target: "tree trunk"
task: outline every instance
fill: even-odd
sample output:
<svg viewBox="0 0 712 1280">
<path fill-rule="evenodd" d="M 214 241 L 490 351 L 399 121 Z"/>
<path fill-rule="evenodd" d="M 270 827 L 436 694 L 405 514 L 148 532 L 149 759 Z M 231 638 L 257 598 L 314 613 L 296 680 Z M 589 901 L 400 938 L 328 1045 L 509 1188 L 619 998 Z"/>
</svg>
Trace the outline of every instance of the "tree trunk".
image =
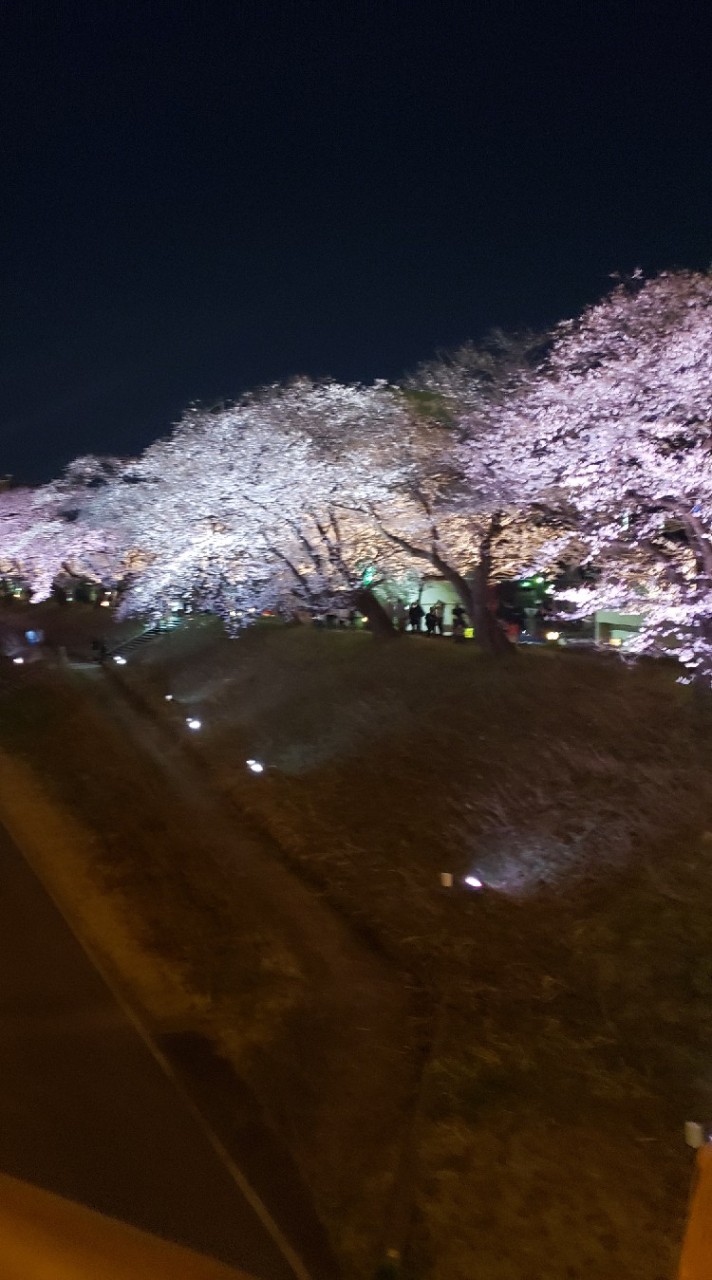
<svg viewBox="0 0 712 1280">
<path fill-rule="evenodd" d="M 484 652 L 491 656 L 501 656 L 515 652 L 514 647 L 492 609 L 489 594 L 490 585 L 485 566 L 481 562 L 475 571 L 470 592 L 470 602 L 469 609 L 474 628 L 475 638 Z"/>
<path fill-rule="evenodd" d="M 708 660 L 697 667 L 692 679 L 691 702 L 693 734 L 698 743 L 707 744 L 712 732 L 712 694 L 710 688 L 712 676 Z M 687 538 L 696 562 L 698 586 L 698 593 L 708 593 L 712 580 L 712 548 L 707 531 L 699 517 L 691 513 L 683 517 Z M 700 631 L 706 657 L 712 649 L 712 622 L 703 616 L 700 625 Z"/>
<path fill-rule="evenodd" d="M 434 564 L 443 577 L 455 590 L 473 625 L 475 641 L 484 652 L 491 656 L 500 656 L 515 652 L 513 645 L 490 607 L 487 565 L 481 561 L 475 570 L 472 584 L 443 561 L 438 559 Z"/>
<path fill-rule="evenodd" d="M 514 646 L 504 631 L 490 605 L 489 593 L 491 565 L 491 541 L 500 532 L 501 520 L 499 513 L 492 515 L 489 527 L 480 544 L 480 558 L 471 583 L 437 556 L 433 556 L 433 565 L 456 590 L 472 622 L 475 640 L 483 652 L 491 656 L 501 656 L 515 652 Z"/>
<path fill-rule="evenodd" d="M 367 624 L 375 639 L 382 640 L 398 638 L 400 634 L 393 625 L 392 621 L 381 603 L 372 591 L 362 587 L 353 593 L 354 606 L 369 620 Z"/>
<path fill-rule="evenodd" d="M 514 646 L 500 624 L 491 605 L 489 593 L 492 562 L 492 541 L 501 533 L 502 523 L 502 513 L 496 510 L 492 515 L 487 529 L 480 543 L 480 559 L 473 578 L 472 595 L 474 609 L 473 618 L 475 634 L 484 652 L 492 656 L 501 656 L 514 653 Z"/>
<path fill-rule="evenodd" d="M 388 538 L 417 559 L 426 561 L 454 588 L 473 623 L 476 641 L 484 652 L 492 656 L 499 656 L 517 652 L 489 606 L 488 593 L 491 569 L 491 545 L 501 528 L 501 513 L 495 511 L 480 545 L 480 557 L 472 586 L 462 575 L 440 556 L 434 544 L 429 550 L 415 546 L 404 539 L 381 527 Z"/>
</svg>

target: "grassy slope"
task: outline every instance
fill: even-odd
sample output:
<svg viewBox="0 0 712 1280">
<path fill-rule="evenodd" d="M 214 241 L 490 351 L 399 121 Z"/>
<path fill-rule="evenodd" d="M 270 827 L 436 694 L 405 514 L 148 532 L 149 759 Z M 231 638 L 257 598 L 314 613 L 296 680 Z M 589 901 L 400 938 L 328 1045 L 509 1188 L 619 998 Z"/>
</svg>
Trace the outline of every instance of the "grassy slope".
<svg viewBox="0 0 712 1280">
<path fill-rule="evenodd" d="M 646 1280 L 669 1275 L 684 1215 L 688 1162 L 678 1134 L 683 1118 L 710 1115 L 712 852 L 702 837 L 709 809 L 705 748 L 692 746 L 687 698 L 665 666 L 629 668 L 579 655 L 535 653 L 498 667 L 478 658 L 470 646 L 414 639 L 378 647 L 366 636 L 262 628 L 234 643 L 199 622 L 161 642 L 126 670 L 154 696 L 157 713 L 181 720 L 190 710 L 206 724 L 199 740 L 222 786 L 250 808 L 332 900 L 376 937 L 399 965 L 418 974 L 435 1005 L 444 998 L 445 1012 L 427 1090 L 414 1253 L 419 1272 L 438 1280 L 549 1280 L 607 1280 L 614 1275 Z M 211 969 L 224 991 L 245 967 L 240 944 L 227 968 L 213 946 L 202 948 L 200 920 L 216 909 L 186 850 L 171 920 L 174 948 L 185 931 L 184 960 Z M 438 872 L 477 870 L 495 888 L 482 896 L 439 892 Z M 151 871 L 150 848 L 132 792 L 136 841 L 146 854 L 145 877 L 168 898 L 172 862 Z M 38 741 L 42 701 L 25 704 L 16 746 Z M 243 767 L 247 755 L 266 760 L 268 773 L 255 778 Z M 122 889 L 134 893 L 131 871 L 121 863 Z M 233 1007 L 244 1023 L 252 1004 L 242 998 Z M 59 720 L 41 733 L 61 735 Z"/>
<path fill-rule="evenodd" d="M 97 669 L 70 678 L 36 667 L 0 672 L 0 792 L 3 814 L 89 942 L 141 1006 L 157 1034 L 179 1027 L 209 1037 L 254 1089 L 313 1187 L 314 1199 L 343 1256 L 345 1277 L 370 1275 L 380 1246 L 384 1209 L 414 1088 L 411 1003 L 400 979 L 355 941 L 343 922 L 268 856 L 226 804 L 217 804 L 207 776 L 175 744 L 185 734 L 155 734 L 142 718 L 127 713 Z"/>
<path fill-rule="evenodd" d="M 703 837 L 710 801 L 703 748 L 692 741 L 687 695 L 664 665 L 635 667 L 578 654 L 531 653 L 499 667 L 447 642 L 415 640 L 379 647 L 366 636 L 295 631 L 258 631 L 234 643 L 177 636 L 141 673 L 157 693 L 173 689 L 175 714 L 196 709 L 206 721 L 200 747 L 209 753 L 225 787 L 256 812 L 285 848 L 349 915 L 377 936 L 393 957 L 422 976 L 436 1000 L 444 992 L 448 1008 L 429 1085 L 416 1253 L 420 1267 L 438 1280 L 467 1280 L 476 1264 L 491 1280 L 668 1275 L 682 1227 L 688 1162 L 679 1134 L 684 1117 L 710 1113 L 712 855 Z M 479 872 L 495 889 L 483 896 L 440 894 L 436 880 L 441 869 Z M 267 761 L 268 773 L 255 779 L 243 769 L 247 755 Z"/>
</svg>

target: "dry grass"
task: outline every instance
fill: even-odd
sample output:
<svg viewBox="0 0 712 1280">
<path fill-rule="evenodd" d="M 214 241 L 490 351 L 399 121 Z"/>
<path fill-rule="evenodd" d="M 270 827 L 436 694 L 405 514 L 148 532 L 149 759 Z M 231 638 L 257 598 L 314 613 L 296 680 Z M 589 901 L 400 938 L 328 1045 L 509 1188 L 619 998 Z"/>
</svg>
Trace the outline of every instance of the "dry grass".
<svg viewBox="0 0 712 1280">
<path fill-rule="evenodd" d="M 692 735 L 693 709 L 667 666 L 629 666 L 580 654 L 530 653 L 499 667 L 447 642 L 410 641 L 381 648 L 364 636 L 264 630 L 233 643 L 219 640 L 184 653 L 180 636 L 140 673 L 156 695 L 170 685 L 182 710 L 200 708 L 207 726 L 201 742 L 226 790 L 254 812 L 309 877 L 400 964 L 418 974 L 435 1001 L 445 996 L 449 1012 L 430 1075 L 416 1250 L 420 1273 L 446 1280 L 473 1275 L 473 1264 L 500 1280 L 551 1277 L 647 1280 L 670 1273 L 679 1240 L 687 1191 L 688 1159 L 679 1134 L 685 1117 L 712 1113 L 710 1054 L 712 855 L 702 836 L 709 818 L 708 747 Z M 483 895 L 439 892 L 438 873 L 476 872 L 491 888 Z M 247 755 L 266 761 L 269 772 L 255 779 L 243 769 Z M 477 1210 L 486 1182 L 489 1212 Z"/>
<path fill-rule="evenodd" d="M 199 1001 L 183 967 L 173 962 L 165 963 L 149 945 L 144 931 L 138 927 L 121 893 L 108 893 L 101 873 L 102 845 L 96 833 L 54 795 L 50 798 L 32 770 L 18 758 L 0 750 L 0 807 L 3 823 L 72 923 L 78 934 L 112 972 L 111 976 L 127 987 L 155 1021 L 183 1021 L 204 1014 L 204 1004 Z"/>
<path fill-rule="evenodd" d="M 712 993 L 712 847 L 703 834 L 710 820 L 709 744 L 691 733 L 694 709 L 666 666 L 629 667 L 580 654 L 528 653 L 500 666 L 483 660 L 469 646 L 415 639 L 380 647 L 365 636 L 262 627 L 233 643 L 208 624 L 196 623 L 162 641 L 125 670 L 177 730 L 190 712 L 205 721 L 199 744 L 219 785 L 276 837 L 290 860 L 389 955 L 396 966 L 416 975 L 432 1007 L 446 1003 L 428 1082 L 412 1260 L 415 1274 L 437 1280 L 468 1280 L 478 1272 L 496 1280 L 656 1280 L 670 1274 L 682 1227 L 689 1167 L 679 1134 L 683 1119 L 712 1115 L 710 997 Z M 193 955 L 212 891 L 204 885 L 191 897 L 199 869 L 189 861 L 181 870 L 185 907 L 174 919 L 174 943 Z M 490 887 L 481 895 L 439 890 L 438 872 L 477 873 Z M 240 952 L 231 966 L 205 949 L 204 962 L 224 988 L 239 982 Z M 255 778 L 244 768 L 247 756 L 266 761 L 268 772 Z M 240 1009 L 246 1027 L 256 1004 Z"/>
<path fill-rule="evenodd" d="M 135 752 L 120 731 L 107 724 L 86 689 L 34 669 L 3 700 L 2 744 L 15 758 L 0 758 L 0 794 L 40 869 L 98 952 L 124 976 L 159 1027 L 212 1016 L 222 1000 L 229 1004 L 234 1039 L 267 1044 L 285 1009 L 299 1000 L 298 962 L 254 919 L 250 929 L 236 929 L 232 879 L 217 846 L 197 836 L 194 817 L 174 797 L 167 811 L 162 779 L 149 760 L 135 758 Z M 164 974 L 170 998 L 151 982 Z M 239 982 L 236 974 L 251 974 L 249 983 Z M 43 785 L 32 779 L 32 765 Z"/>
<path fill-rule="evenodd" d="M 380 1244 L 384 1211 L 414 1086 L 410 1001 L 401 981 L 351 937 L 349 929 L 263 850 L 225 804 L 217 803 L 206 774 L 139 718 L 147 738 L 131 738 L 132 716 L 124 714 L 97 670 L 71 680 L 35 668 L 17 673 L 4 691 L 0 724 L 0 803 L 11 815 L 20 843 L 32 852 L 48 882 L 95 951 L 142 1006 L 156 1032 L 188 1029 L 208 1037 L 254 1090 L 311 1185 L 316 1205 L 342 1256 L 344 1278 L 370 1276 Z"/>
</svg>

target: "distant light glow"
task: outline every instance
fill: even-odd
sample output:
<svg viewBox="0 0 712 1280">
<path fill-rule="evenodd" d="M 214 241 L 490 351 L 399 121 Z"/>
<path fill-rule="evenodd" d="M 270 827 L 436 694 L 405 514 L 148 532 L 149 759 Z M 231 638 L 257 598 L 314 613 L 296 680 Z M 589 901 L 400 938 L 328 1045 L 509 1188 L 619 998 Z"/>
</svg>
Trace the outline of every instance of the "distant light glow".
<svg viewBox="0 0 712 1280">
<path fill-rule="evenodd" d="M 164 697 L 166 701 L 172 701 L 173 699 L 173 695 L 171 694 L 165 694 Z"/>
<path fill-rule="evenodd" d="M 13 663 L 17 665 L 25 664 L 24 663 L 24 658 L 20 656 L 13 658 Z"/>
<path fill-rule="evenodd" d="M 483 882 L 477 877 L 473 875 L 464 876 L 464 884 L 468 887 L 474 890 L 478 890 L 483 888 Z"/>
<path fill-rule="evenodd" d="M 622 643 L 622 639 L 618 637 L 614 637 L 610 639 L 609 644 L 614 647 L 621 647 Z"/>
<path fill-rule="evenodd" d="M 202 723 L 199 719 L 190 717 L 186 719 L 186 723 L 189 728 L 194 731 L 198 730 L 202 727 Z"/>
<path fill-rule="evenodd" d="M 453 877 L 452 873 L 446 872 L 440 872 L 440 883 L 443 888 L 452 888 L 453 884 Z"/>
<path fill-rule="evenodd" d="M 107 607 L 105 608 L 111 607 L 111 603 L 109 600 L 105 599 L 100 601 L 100 607 Z"/>
<path fill-rule="evenodd" d="M 264 772 L 264 765 L 260 762 L 254 759 L 248 759 L 246 762 L 248 768 L 254 773 L 259 774 Z"/>
<path fill-rule="evenodd" d="M 126 665 L 127 661 L 123 656 L 119 655 L 114 655 L 113 659 L 116 664 L 121 665 Z"/>
<path fill-rule="evenodd" d="M 559 640 L 560 636 L 560 631 L 546 631 L 546 641 L 555 641 Z"/>
</svg>

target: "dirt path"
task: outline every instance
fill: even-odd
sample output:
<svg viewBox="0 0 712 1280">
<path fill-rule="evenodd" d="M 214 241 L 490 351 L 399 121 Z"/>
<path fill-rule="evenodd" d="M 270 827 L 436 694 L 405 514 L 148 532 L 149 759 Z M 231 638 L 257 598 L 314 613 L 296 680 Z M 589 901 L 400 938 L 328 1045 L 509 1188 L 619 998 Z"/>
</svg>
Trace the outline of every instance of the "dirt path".
<svg viewBox="0 0 712 1280">
<path fill-rule="evenodd" d="M 266 1045 L 255 1044 L 245 1059 L 238 1048 L 238 1067 L 245 1071 L 296 1156 L 332 1229 L 347 1229 L 346 1249 L 363 1260 L 388 1239 L 388 1225 L 383 1222 L 403 1129 L 412 1105 L 417 1064 L 416 1030 L 408 983 L 370 949 L 324 901 L 298 879 L 214 788 L 200 758 L 175 740 L 175 725 L 164 725 L 126 697 L 117 681 L 89 672 L 79 677 L 84 688 L 90 681 L 93 706 L 121 735 L 127 776 L 140 772 L 145 786 L 149 774 L 158 809 L 169 805 L 172 824 L 194 843 L 209 876 L 211 864 L 232 887 L 230 915 L 235 929 L 251 936 L 257 927 L 266 931 L 281 959 L 274 960 L 291 991 L 280 1018 L 271 1021 Z M 235 1028 L 222 1027 L 222 1043 L 230 1049 Z M 259 967 L 272 963 L 263 953 Z"/>
</svg>

